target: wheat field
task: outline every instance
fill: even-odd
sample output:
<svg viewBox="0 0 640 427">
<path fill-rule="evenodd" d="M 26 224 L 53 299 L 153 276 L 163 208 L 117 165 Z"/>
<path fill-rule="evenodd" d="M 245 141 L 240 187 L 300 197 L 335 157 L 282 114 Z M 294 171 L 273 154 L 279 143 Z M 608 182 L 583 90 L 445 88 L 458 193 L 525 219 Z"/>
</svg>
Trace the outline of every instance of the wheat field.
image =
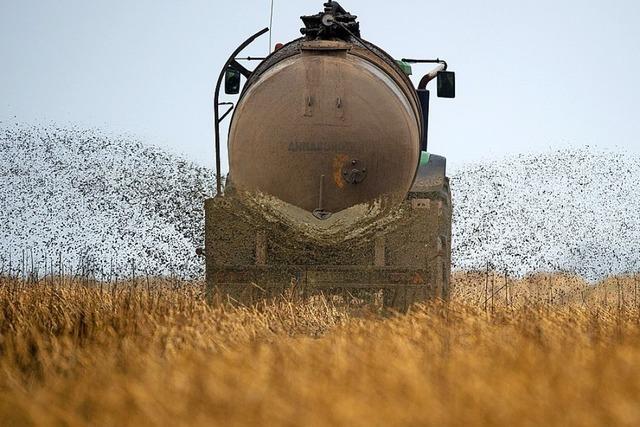
<svg viewBox="0 0 640 427">
<path fill-rule="evenodd" d="M 407 315 L 384 312 L 378 307 L 354 307 L 321 297 L 299 302 L 291 296 L 249 307 L 205 303 L 201 284 L 154 281 L 113 285 L 50 277 L 41 281 L 0 278 L 0 425 L 127 426 L 221 425 L 352 426 L 421 425 L 445 426 L 482 425 L 640 425 L 640 324 L 637 280 L 633 277 L 613 278 L 594 287 L 571 275 L 540 275 L 517 281 L 494 274 L 456 274 L 451 299 L 414 306 Z"/>
</svg>

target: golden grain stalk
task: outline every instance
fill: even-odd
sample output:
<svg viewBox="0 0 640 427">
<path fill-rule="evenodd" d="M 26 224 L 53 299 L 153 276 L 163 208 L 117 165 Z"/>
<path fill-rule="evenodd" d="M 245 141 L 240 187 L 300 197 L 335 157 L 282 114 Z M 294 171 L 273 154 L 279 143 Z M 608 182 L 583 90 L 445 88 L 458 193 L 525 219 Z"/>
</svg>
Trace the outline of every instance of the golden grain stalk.
<svg viewBox="0 0 640 427">
<path fill-rule="evenodd" d="M 575 277 L 538 276 L 501 285 L 502 277 L 493 278 L 493 306 L 488 306 L 485 275 L 457 275 L 451 303 L 438 301 L 413 308 L 407 316 L 358 310 L 319 298 L 307 302 L 283 299 L 248 308 L 206 304 L 198 283 L 171 287 L 158 282 L 137 286 L 64 282 L 27 283 L 0 278 L 0 425 L 358 425 L 640 425 L 640 330 L 638 304 L 632 299 L 633 278 L 617 279 L 626 285 L 622 306 L 601 296 L 621 289 L 614 279 L 593 290 Z"/>
</svg>

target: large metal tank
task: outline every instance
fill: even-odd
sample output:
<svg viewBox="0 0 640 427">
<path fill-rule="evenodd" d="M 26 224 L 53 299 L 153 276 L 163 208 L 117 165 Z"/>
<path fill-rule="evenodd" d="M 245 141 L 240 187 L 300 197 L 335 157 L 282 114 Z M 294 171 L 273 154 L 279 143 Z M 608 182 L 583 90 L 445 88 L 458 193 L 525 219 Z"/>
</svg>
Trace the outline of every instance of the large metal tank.
<svg viewBox="0 0 640 427">
<path fill-rule="evenodd" d="M 234 51 L 221 72 L 215 92 L 216 196 L 205 202 L 205 247 L 200 253 L 206 256 L 207 295 L 233 302 L 249 302 L 285 294 L 306 297 L 319 293 L 358 303 L 382 299 L 384 306 L 405 309 L 414 301 L 447 296 L 451 263 L 451 199 L 444 157 L 426 153 L 429 100 L 428 81 L 438 78 L 438 96 L 454 97 L 455 80 L 442 60 L 404 59 L 398 62 L 374 45 L 361 38 L 357 18 L 330 0 L 320 14 L 303 17 L 302 37 L 274 51 L 251 72 L 238 62 L 237 54 L 268 29 L 255 34 Z M 227 95 L 239 94 L 242 74 L 247 78 L 230 123 L 228 145 L 230 172 L 223 189 L 220 169 L 219 124 L 233 108 L 230 102 L 219 103 L 219 90 L 224 77 Z M 410 63 L 436 63 L 438 67 L 423 77 L 416 90 L 409 79 Z M 218 107 L 224 104 L 228 109 L 221 116 Z"/>
<path fill-rule="evenodd" d="M 395 206 L 403 201 L 413 182 L 419 162 L 422 127 L 421 111 L 415 91 L 409 79 L 390 57 L 378 48 L 366 42 L 334 40 L 309 40 L 299 39 L 284 47 L 269 58 L 254 72 L 246 85 L 232 120 L 229 137 L 230 180 L 235 188 L 248 193 L 270 196 L 286 203 L 281 206 L 293 205 L 321 219 L 354 206 L 376 202 L 384 206 Z"/>
</svg>

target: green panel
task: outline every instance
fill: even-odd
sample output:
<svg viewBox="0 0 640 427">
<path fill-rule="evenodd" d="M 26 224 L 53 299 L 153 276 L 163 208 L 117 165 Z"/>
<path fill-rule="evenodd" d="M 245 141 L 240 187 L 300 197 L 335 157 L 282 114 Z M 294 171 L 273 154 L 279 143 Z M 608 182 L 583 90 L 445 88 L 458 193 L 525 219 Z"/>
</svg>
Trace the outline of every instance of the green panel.
<svg viewBox="0 0 640 427">
<path fill-rule="evenodd" d="M 428 164 L 430 157 L 430 153 L 426 152 L 427 151 L 422 151 L 420 159 L 420 166 Z"/>
<path fill-rule="evenodd" d="M 397 65 L 400 67 L 407 76 L 411 76 L 412 74 L 412 69 L 411 65 L 403 61 L 397 60 L 396 61 Z"/>
</svg>

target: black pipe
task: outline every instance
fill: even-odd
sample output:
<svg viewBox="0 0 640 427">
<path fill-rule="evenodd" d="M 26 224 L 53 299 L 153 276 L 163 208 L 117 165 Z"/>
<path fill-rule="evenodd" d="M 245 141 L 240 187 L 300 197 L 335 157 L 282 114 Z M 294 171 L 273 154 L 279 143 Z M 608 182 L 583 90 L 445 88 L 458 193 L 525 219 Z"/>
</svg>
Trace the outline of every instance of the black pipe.
<svg viewBox="0 0 640 427">
<path fill-rule="evenodd" d="M 428 134 L 429 116 L 429 109 L 430 91 L 423 89 L 418 89 L 417 93 L 421 106 L 422 115 L 423 121 L 423 129 L 421 137 L 421 151 L 427 151 Z"/>
</svg>

